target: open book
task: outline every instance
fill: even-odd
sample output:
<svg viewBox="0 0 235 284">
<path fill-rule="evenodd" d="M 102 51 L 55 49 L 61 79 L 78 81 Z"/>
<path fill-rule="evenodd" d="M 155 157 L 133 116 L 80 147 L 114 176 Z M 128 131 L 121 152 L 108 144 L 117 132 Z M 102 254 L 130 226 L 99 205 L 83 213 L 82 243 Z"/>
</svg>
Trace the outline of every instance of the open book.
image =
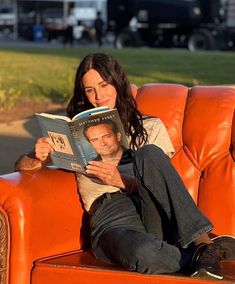
<svg viewBox="0 0 235 284">
<path fill-rule="evenodd" d="M 42 113 L 35 113 L 41 128 L 43 136 L 49 137 L 53 143 L 55 149 L 51 155 L 52 161 L 55 166 L 69 170 L 85 173 L 85 168 L 89 161 L 94 160 L 101 160 L 101 155 L 94 145 L 107 142 L 99 142 L 104 141 L 109 137 L 106 135 L 101 133 L 99 129 L 100 125 L 109 125 L 110 129 L 114 127 L 115 128 L 113 132 L 118 136 L 118 145 L 124 149 L 129 149 L 129 144 L 122 125 L 117 109 L 110 109 L 107 107 L 98 107 L 79 113 L 71 119 L 65 116 Z M 97 129 L 99 133 L 97 136 Z"/>
</svg>

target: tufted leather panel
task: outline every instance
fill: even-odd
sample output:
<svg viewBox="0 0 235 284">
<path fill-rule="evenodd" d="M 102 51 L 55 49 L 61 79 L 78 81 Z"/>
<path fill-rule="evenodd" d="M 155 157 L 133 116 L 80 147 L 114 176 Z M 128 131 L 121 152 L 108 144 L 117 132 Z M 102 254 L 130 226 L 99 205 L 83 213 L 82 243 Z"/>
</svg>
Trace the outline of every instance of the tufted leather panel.
<svg viewBox="0 0 235 284">
<path fill-rule="evenodd" d="M 235 235 L 235 217 L 234 213 L 235 203 L 235 168 L 234 157 L 232 154 L 234 139 L 234 131 L 235 87 L 222 86 L 212 87 L 205 87 L 195 87 L 191 90 L 186 109 L 183 130 L 183 136 L 185 152 L 191 159 L 193 164 L 200 171 L 200 177 L 198 189 L 198 205 L 202 210 L 211 220 L 215 226 L 214 234 L 230 234 Z"/>
<path fill-rule="evenodd" d="M 185 106 L 188 93 L 188 88 L 182 85 L 174 84 L 147 84 L 140 88 L 137 93 L 136 100 L 138 108 L 142 113 L 149 116 L 153 116 L 160 117 L 166 126 L 176 151 L 178 151 L 182 146 L 182 127 L 184 116 Z"/>
</svg>

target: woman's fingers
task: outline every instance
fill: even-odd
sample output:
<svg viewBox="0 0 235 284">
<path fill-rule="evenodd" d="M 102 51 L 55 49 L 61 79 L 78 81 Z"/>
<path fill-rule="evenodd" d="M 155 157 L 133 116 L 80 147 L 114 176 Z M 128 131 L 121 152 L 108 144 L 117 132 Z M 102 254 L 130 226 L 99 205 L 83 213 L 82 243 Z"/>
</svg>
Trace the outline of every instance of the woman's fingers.
<svg viewBox="0 0 235 284">
<path fill-rule="evenodd" d="M 87 168 L 87 172 L 90 173 L 94 174 L 98 176 L 102 174 L 102 176 L 104 175 L 108 175 L 117 167 L 107 163 L 105 163 L 101 161 L 90 161 L 86 168 Z"/>
<path fill-rule="evenodd" d="M 41 161 L 45 161 L 50 153 L 54 151 L 54 146 L 51 140 L 47 137 L 42 137 L 38 139 L 35 145 L 35 155 L 37 159 Z"/>
<path fill-rule="evenodd" d="M 95 176 L 102 180 L 105 184 L 118 187 L 123 188 L 124 185 L 120 174 L 116 166 L 116 165 L 111 164 L 100 161 L 91 161 L 87 167 L 86 171 L 87 173 Z"/>
</svg>

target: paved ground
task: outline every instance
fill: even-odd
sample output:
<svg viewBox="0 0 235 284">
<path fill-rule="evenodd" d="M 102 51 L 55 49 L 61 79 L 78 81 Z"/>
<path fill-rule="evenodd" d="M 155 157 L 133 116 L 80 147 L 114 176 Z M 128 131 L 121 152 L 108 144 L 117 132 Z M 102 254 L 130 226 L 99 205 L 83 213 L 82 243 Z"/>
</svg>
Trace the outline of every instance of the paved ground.
<svg viewBox="0 0 235 284">
<path fill-rule="evenodd" d="M 55 48 L 59 48 L 64 47 L 63 43 L 54 40 L 54 41 L 49 42 L 45 41 L 41 42 L 25 41 L 20 39 L 15 40 L 13 39 L 6 39 L 0 38 L 0 47 L 20 47 L 27 48 L 27 47 L 31 48 L 36 47 Z M 94 48 L 98 47 L 98 44 L 95 42 L 75 42 L 73 46 L 74 47 L 94 47 Z M 111 39 L 105 39 L 103 45 L 103 47 L 107 48 L 111 48 L 113 47 L 113 43 Z M 71 47 L 68 45 L 64 46 L 67 47 Z"/>
<path fill-rule="evenodd" d="M 10 172 L 14 171 L 14 163 L 21 154 L 33 149 L 36 138 L 40 136 L 40 130 L 36 120 L 33 116 L 29 118 L 12 122 L 4 123 L 0 124 L 0 174 L 10 173 Z"/>
</svg>

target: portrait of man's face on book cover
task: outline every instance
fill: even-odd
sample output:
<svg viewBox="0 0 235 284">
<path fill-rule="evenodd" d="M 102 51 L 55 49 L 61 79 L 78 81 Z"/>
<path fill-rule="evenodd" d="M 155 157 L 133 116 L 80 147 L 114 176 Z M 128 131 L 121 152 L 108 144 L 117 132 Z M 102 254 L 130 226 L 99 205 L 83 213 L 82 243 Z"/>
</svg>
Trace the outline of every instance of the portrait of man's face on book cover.
<svg viewBox="0 0 235 284">
<path fill-rule="evenodd" d="M 121 143 L 122 135 L 117 125 L 114 121 L 110 120 L 103 121 L 99 121 L 88 123 L 83 130 L 83 134 L 84 136 L 96 152 L 97 154 L 94 160 L 116 160 L 120 153 L 120 151 L 125 150 Z"/>
<path fill-rule="evenodd" d="M 53 142 L 55 151 L 67 154 L 73 155 L 73 151 L 68 140 L 67 136 L 63 134 L 59 133 L 53 132 L 48 131 L 48 135 L 49 137 L 52 141 Z"/>
</svg>

